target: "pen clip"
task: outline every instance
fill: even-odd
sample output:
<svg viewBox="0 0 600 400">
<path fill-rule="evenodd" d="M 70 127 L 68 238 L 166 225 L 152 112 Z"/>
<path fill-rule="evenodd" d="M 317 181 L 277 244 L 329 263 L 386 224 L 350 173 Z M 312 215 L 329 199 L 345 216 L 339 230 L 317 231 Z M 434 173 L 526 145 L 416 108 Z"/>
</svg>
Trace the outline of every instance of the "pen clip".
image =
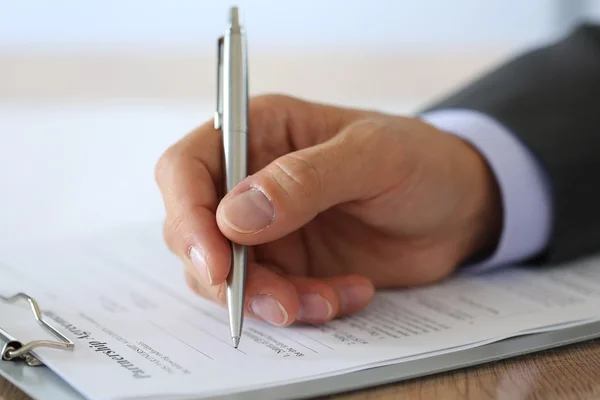
<svg viewBox="0 0 600 400">
<path fill-rule="evenodd" d="M 223 48 L 224 38 L 223 36 L 218 39 L 217 48 L 217 88 L 216 103 L 217 101 L 216 109 L 214 117 L 214 128 L 218 130 L 222 128 L 223 97 L 222 95 L 223 83 L 222 81 L 223 77 Z"/>
</svg>

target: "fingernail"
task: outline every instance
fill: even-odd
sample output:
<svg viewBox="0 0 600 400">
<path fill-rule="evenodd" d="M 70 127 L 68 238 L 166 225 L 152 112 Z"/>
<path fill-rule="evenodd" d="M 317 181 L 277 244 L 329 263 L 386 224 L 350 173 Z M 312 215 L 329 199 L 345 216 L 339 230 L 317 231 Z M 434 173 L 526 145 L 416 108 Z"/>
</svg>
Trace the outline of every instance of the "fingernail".
<svg viewBox="0 0 600 400">
<path fill-rule="evenodd" d="M 251 311 L 262 319 L 275 325 L 284 325 L 288 319 L 288 314 L 281 304 L 271 296 L 262 294 L 253 297 L 249 306 Z"/>
<path fill-rule="evenodd" d="M 230 227 L 239 232 L 244 233 L 250 233 L 258 231 L 268 226 L 274 218 L 274 211 L 270 202 L 267 198 L 260 190 L 254 189 L 250 189 L 224 202 L 221 209 L 221 214 L 224 220 Z"/>
<path fill-rule="evenodd" d="M 332 305 L 323 297 L 316 293 L 309 293 L 307 294 L 303 294 L 300 298 L 300 306 L 298 315 L 298 319 L 304 321 L 324 321 L 329 319 L 333 312 Z"/>
<path fill-rule="evenodd" d="M 350 310 L 354 309 L 361 308 L 371 299 L 373 294 L 373 290 L 369 286 L 359 285 L 348 285 L 350 286 L 343 287 L 340 291 L 340 300 L 341 306 L 343 310 Z"/>
<path fill-rule="evenodd" d="M 201 251 L 195 247 L 190 248 L 189 256 L 192 262 L 193 266 L 197 269 L 200 274 L 206 281 L 208 283 L 212 285 L 212 276 L 205 257 L 202 251 Z"/>
</svg>

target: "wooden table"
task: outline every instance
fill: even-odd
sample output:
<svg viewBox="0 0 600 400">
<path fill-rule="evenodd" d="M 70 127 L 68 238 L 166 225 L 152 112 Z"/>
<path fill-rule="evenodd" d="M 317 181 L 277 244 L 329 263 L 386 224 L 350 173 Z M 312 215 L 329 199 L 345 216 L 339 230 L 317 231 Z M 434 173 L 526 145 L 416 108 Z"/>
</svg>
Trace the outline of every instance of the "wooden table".
<svg viewBox="0 0 600 400">
<path fill-rule="evenodd" d="M 565 399 L 600 399 L 600 340 L 589 342 L 512 359 L 454 372 L 382 387 L 328 397 L 329 400 L 389 400 L 393 399 L 444 400 L 462 399 L 529 400 L 538 399 L 542 400 Z M 0 400 L 25 400 L 29 398 L 0 377 Z"/>
</svg>

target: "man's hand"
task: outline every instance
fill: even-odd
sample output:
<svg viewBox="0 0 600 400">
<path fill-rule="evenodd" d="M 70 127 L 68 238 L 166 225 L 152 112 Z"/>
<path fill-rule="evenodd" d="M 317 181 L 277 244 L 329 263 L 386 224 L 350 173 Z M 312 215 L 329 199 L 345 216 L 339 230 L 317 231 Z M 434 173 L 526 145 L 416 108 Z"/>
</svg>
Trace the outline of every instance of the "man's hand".
<svg viewBox="0 0 600 400">
<path fill-rule="evenodd" d="M 416 119 L 322 105 L 282 96 L 262 96 L 250 102 L 249 154 L 251 175 L 221 199 L 223 183 L 221 134 L 208 122 L 168 149 L 157 164 L 156 177 L 166 206 L 165 237 L 168 247 L 184 261 L 188 284 L 200 295 L 225 304 L 225 282 L 230 266 L 230 252 L 227 239 L 250 246 L 245 303 L 250 314 L 282 327 L 298 321 L 318 323 L 361 310 L 371 301 L 375 289 L 428 284 L 447 277 L 461 264 L 473 257 L 491 252 L 498 241 L 502 217 L 500 199 L 494 178 L 479 153 L 459 138 L 440 131 Z"/>
</svg>

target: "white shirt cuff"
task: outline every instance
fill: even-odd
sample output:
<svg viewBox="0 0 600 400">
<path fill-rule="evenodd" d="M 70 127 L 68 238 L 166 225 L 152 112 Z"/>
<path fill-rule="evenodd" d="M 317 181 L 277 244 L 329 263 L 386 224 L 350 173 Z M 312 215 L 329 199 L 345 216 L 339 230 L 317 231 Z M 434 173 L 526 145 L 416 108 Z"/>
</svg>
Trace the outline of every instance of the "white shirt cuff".
<svg viewBox="0 0 600 400">
<path fill-rule="evenodd" d="M 547 245 L 551 231 L 552 217 L 552 200 L 547 179 L 544 172 L 528 148 L 517 139 L 515 135 L 493 119 L 485 115 L 471 110 L 450 109 L 431 112 L 421 115 L 421 119 L 443 131 L 460 137 L 474 146 L 488 162 L 499 184 L 502 199 L 503 213 L 503 225 L 500 240 L 495 252 L 487 259 L 477 264 L 466 266 L 469 271 L 478 272 L 509 264 L 518 263 L 541 252 Z"/>
</svg>

